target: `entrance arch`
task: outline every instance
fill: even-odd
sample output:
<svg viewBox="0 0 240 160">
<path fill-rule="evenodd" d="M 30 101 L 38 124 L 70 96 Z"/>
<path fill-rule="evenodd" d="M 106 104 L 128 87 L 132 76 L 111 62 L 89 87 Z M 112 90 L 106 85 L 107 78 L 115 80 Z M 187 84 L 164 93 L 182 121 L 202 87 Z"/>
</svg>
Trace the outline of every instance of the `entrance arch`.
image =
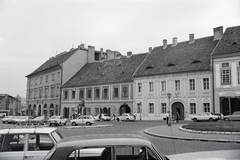
<svg viewBox="0 0 240 160">
<path fill-rule="evenodd" d="M 131 113 L 131 109 L 130 108 L 127 104 L 123 104 L 119 109 L 119 115 L 122 115 L 124 113 Z"/>
<path fill-rule="evenodd" d="M 52 103 L 50 106 L 50 116 L 53 116 L 54 114 L 54 105 Z"/>
<path fill-rule="evenodd" d="M 47 104 L 44 105 L 43 113 L 45 117 L 49 116 L 46 114 L 48 113 L 47 110 Z"/>
<path fill-rule="evenodd" d="M 184 120 L 184 105 L 180 102 L 174 102 L 172 105 L 172 115 L 176 115 L 177 111 L 180 115 L 180 119 L 183 120 Z"/>
</svg>

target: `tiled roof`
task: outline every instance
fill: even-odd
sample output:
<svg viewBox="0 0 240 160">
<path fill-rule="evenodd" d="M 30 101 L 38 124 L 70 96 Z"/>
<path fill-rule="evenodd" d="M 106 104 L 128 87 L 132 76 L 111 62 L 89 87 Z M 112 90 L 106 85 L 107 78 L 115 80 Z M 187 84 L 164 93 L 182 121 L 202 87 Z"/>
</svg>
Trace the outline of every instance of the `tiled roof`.
<svg viewBox="0 0 240 160">
<path fill-rule="evenodd" d="M 132 82 L 133 80 L 133 74 L 147 55 L 146 53 L 142 53 L 144 54 L 139 54 L 133 55 L 130 57 L 123 57 L 119 59 L 114 59 L 101 62 L 98 62 L 88 63 L 84 66 L 68 81 L 62 86 L 65 87 L 71 87 L 82 86 L 95 85 L 104 84 L 115 83 Z"/>
<path fill-rule="evenodd" d="M 209 37 L 208 37 L 197 39 L 195 39 L 194 43 L 190 44 L 189 45 L 189 41 L 181 42 L 176 45 L 178 46 L 172 47 L 172 44 L 169 44 L 166 49 L 163 49 L 163 46 L 157 47 L 155 47 L 151 53 L 148 56 L 144 62 L 139 68 L 135 74 L 133 75 L 136 76 L 142 76 L 155 75 L 171 73 L 184 72 L 203 70 L 210 70 L 210 60 L 211 54 L 218 41 L 218 40 L 213 41 L 213 36 Z"/>
<path fill-rule="evenodd" d="M 77 48 L 75 49 L 74 49 L 68 52 L 61 54 L 60 54 L 53 58 L 51 58 L 44 63 L 38 68 L 30 74 L 25 77 L 27 77 L 35 74 L 48 69 L 51 68 L 58 66 L 66 60 L 74 53 L 79 49 Z"/>
<path fill-rule="evenodd" d="M 240 26 L 235 26 L 237 27 L 231 27 L 227 28 L 215 50 L 213 53 L 213 55 L 217 55 L 233 53 L 240 52 Z"/>
</svg>

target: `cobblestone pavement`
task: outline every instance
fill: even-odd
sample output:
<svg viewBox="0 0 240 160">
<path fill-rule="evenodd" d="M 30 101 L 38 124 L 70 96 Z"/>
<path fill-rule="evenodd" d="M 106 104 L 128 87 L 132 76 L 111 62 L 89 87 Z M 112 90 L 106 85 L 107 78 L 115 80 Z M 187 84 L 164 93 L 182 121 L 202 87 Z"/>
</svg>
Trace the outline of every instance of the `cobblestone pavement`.
<svg viewBox="0 0 240 160">
<path fill-rule="evenodd" d="M 163 154 L 167 155 L 180 153 L 195 152 L 200 151 L 221 150 L 225 150 L 240 149 L 240 143 L 235 143 L 213 142 L 209 142 L 193 141 L 177 140 L 155 137 L 148 135 L 143 132 L 145 129 L 162 125 L 166 125 L 164 121 L 150 121 L 124 122 L 120 122 L 115 121 L 111 122 L 97 122 L 97 124 L 108 124 L 115 125 L 112 127 L 97 128 L 67 129 L 63 129 L 63 127 L 58 127 L 61 132 L 66 136 L 82 135 L 89 134 L 139 134 L 145 136 L 157 146 Z M 193 122 L 189 122 L 187 123 L 191 123 Z"/>
</svg>

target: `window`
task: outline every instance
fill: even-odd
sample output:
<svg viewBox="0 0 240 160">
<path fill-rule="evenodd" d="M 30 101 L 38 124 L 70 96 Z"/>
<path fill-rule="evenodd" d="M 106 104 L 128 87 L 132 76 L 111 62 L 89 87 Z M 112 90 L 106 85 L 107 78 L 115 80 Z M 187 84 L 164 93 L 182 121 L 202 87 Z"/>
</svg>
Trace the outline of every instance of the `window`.
<svg viewBox="0 0 240 160">
<path fill-rule="evenodd" d="M 101 89 L 97 88 L 95 90 L 95 99 L 99 99 L 100 97 L 100 90 Z"/>
<path fill-rule="evenodd" d="M 191 79 L 189 80 L 190 90 L 194 91 L 192 90 L 195 90 L 195 79 Z"/>
<path fill-rule="evenodd" d="M 60 72 L 58 72 L 57 74 L 57 78 L 58 80 L 60 76 Z"/>
<path fill-rule="evenodd" d="M 87 89 L 87 98 L 92 98 L 92 90 L 91 89 Z"/>
<path fill-rule="evenodd" d="M 154 113 L 154 104 L 153 103 L 149 103 L 149 113 Z"/>
<path fill-rule="evenodd" d="M 166 92 L 166 81 L 162 81 L 161 84 L 162 88 L 162 92 Z"/>
<path fill-rule="evenodd" d="M 209 90 L 209 78 L 203 78 L 203 89 L 205 90 Z"/>
<path fill-rule="evenodd" d="M 48 82 L 48 75 L 46 75 L 46 77 L 45 81 Z"/>
<path fill-rule="evenodd" d="M 210 112 L 210 104 L 208 103 L 203 103 L 204 108 L 204 112 Z"/>
<path fill-rule="evenodd" d="M 34 90 L 34 99 L 38 98 L 37 97 L 37 93 L 38 89 L 36 87 Z"/>
<path fill-rule="evenodd" d="M 103 90 L 103 98 L 108 98 L 108 90 L 109 89 L 105 88 Z"/>
<path fill-rule="evenodd" d="M 55 73 L 52 73 L 52 81 L 55 81 Z"/>
<path fill-rule="evenodd" d="M 40 84 L 42 84 L 42 78 L 44 77 L 40 77 Z"/>
<path fill-rule="evenodd" d="M 196 114 L 196 104 L 194 103 L 190 103 L 190 114 Z"/>
<path fill-rule="evenodd" d="M 48 96 L 48 87 L 45 87 L 45 98 L 49 97 Z"/>
<path fill-rule="evenodd" d="M 149 82 L 149 91 L 151 92 L 155 91 L 153 89 L 153 82 Z"/>
<path fill-rule="evenodd" d="M 40 87 L 39 90 L 39 97 L 41 100 L 42 96 L 42 87 Z"/>
<path fill-rule="evenodd" d="M 35 78 L 35 85 L 37 85 L 37 82 L 38 78 Z"/>
<path fill-rule="evenodd" d="M 126 86 L 122 86 L 122 97 L 126 98 L 127 96 L 128 98 L 128 87 Z"/>
<path fill-rule="evenodd" d="M 240 84 L 240 61 L 239 63 L 239 67 L 237 68 L 238 74 L 238 84 Z"/>
<path fill-rule="evenodd" d="M 229 66 L 229 63 L 224 63 L 222 64 L 221 73 L 221 79 L 222 85 L 231 84 L 231 70 Z"/>
<path fill-rule="evenodd" d="M 142 91 L 142 83 L 138 83 L 138 92 L 141 93 Z"/>
<path fill-rule="evenodd" d="M 75 94 L 76 94 L 75 90 L 72 90 L 72 99 L 75 99 Z"/>
<path fill-rule="evenodd" d="M 175 91 L 180 91 L 180 80 L 175 80 Z"/>
<path fill-rule="evenodd" d="M 67 100 L 68 98 L 68 91 L 66 89 L 64 92 L 64 99 Z"/>
<path fill-rule="evenodd" d="M 47 150 L 51 150 L 54 145 L 54 144 L 51 139 L 48 135 L 43 135 L 45 134 L 40 135 L 30 134 L 28 138 L 29 138 L 29 142 L 28 151 L 36 151 L 34 152 L 38 151 Z"/>
<path fill-rule="evenodd" d="M 84 89 L 79 89 L 79 100 L 80 100 L 84 99 Z"/>
<path fill-rule="evenodd" d="M 113 96 L 114 98 L 118 98 L 119 97 L 118 88 L 114 88 Z"/>
<path fill-rule="evenodd" d="M 141 107 L 142 103 L 137 103 L 137 113 L 141 113 Z"/>
<path fill-rule="evenodd" d="M 52 86 L 51 89 L 51 98 L 53 98 L 55 93 L 55 86 Z"/>
<path fill-rule="evenodd" d="M 166 103 L 161 103 L 161 113 L 166 113 Z"/>
</svg>

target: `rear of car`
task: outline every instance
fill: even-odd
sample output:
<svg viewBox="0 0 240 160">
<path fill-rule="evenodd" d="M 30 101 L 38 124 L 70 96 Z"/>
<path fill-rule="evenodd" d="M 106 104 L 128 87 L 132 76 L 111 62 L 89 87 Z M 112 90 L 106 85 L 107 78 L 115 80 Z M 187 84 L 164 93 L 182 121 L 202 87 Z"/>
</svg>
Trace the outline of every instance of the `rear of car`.
<svg viewBox="0 0 240 160">
<path fill-rule="evenodd" d="M 80 116 L 76 119 L 70 120 L 72 126 L 73 124 L 73 126 L 80 125 L 91 125 L 95 123 L 95 120 L 93 116 L 91 115 L 82 115 Z"/>
</svg>

